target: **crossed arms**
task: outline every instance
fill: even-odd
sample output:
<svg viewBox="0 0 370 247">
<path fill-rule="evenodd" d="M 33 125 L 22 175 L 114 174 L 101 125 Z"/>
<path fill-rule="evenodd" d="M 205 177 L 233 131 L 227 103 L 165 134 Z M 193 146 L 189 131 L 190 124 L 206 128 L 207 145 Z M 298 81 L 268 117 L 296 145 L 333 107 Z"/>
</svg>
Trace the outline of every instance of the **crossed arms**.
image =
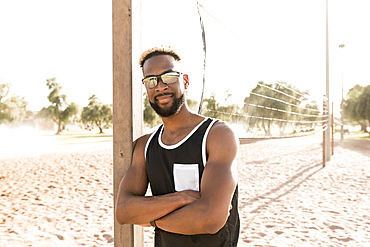
<svg viewBox="0 0 370 247">
<path fill-rule="evenodd" d="M 146 172 L 145 157 L 144 155 L 145 145 L 149 137 L 148 134 L 139 138 L 134 149 L 132 163 L 122 180 L 119 189 L 116 207 L 116 219 L 119 224 L 135 224 L 143 226 L 150 226 L 150 222 L 155 220 L 157 227 L 166 231 L 185 235 L 204 234 L 208 233 L 213 234 L 219 231 L 223 227 L 227 220 L 231 201 L 237 182 L 237 168 L 236 159 L 238 146 L 234 134 L 228 126 L 222 122 L 217 122 L 211 129 L 208 136 L 206 149 L 208 156 L 207 164 L 204 169 L 200 188 L 200 192 L 188 190 L 159 196 L 145 196 L 148 184 L 148 177 Z"/>
</svg>

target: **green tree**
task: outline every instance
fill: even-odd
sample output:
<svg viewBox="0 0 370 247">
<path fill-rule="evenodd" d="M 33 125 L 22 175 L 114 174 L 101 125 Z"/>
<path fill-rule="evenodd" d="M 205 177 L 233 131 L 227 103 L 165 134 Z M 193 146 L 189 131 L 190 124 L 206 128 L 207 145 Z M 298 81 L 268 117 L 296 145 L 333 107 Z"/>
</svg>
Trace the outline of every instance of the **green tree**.
<svg viewBox="0 0 370 247">
<path fill-rule="evenodd" d="M 143 113 L 143 117 L 144 123 L 148 124 L 150 127 L 151 128 L 161 123 L 162 121 L 160 117 L 156 113 L 151 106 L 149 102 L 149 99 L 147 94 L 146 91 L 143 95 L 143 102 L 144 106 Z"/>
<path fill-rule="evenodd" d="M 205 105 L 204 107 L 205 111 L 204 115 L 208 117 L 216 118 L 224 121 L 230 123 L 234 123 L 239 122 L 240 118 L 239 111 L 240 111 L 240 107 L 239 106 L 235 104 L 227 105 L 222 105 L 216 101 L 216 96 L 213 92 L 210 97 L 205 99 L 204 98 Z M 228 98 L 233 95 L 229 94 L 226 90 L 226 98 L 224 102 L 225 103 L 226 103 Z"/>
<path fill-rule="evenodd" d="M 10 85 L 8 84 L 0 84 L 0 124 L 3 123 L 10 123 L 14 122 L 18 120 L 19 121 L 23 119 L 25 115 L 27 104 L 27 103 L 23 97 L 22 98 L 16 95 L 13 95 L 9 96 L 10 89 Z"/>
<path fill-rule="evenodd" d="M 247 128 L 258 128 L 261 123 L 261 127 L 264 131 L 266 136 L 271 136 L 272 127 L 278 128 L 280 132 L 280 135 L 282 135 L 288 123 L 289 122 L 284 120 L 301 120 L 300 114 L 302 113 L 302 109 L 300 108 L 301 102 L 308 93 L 308 92 L 303 93 L 291 85 L 284 82 L 278 82 L 273 84 L 269 84 L 259 81 L 256 87 L 251 91 L 250 96 L 244 99 L 244 106 L 241 112 L 248 114 L 250 117 Z M 295 128 L 298 128 L 297 123 Z"/>
<path fill-rule="evenodd" d="M 358 103 L 356 107 L 356 111 L 361 118 L 366 121 L 367 121 L 368 124 L 370 124 L 370 85 L 364 87 L 358 99 Z M 366 129 L 365 127 L 365 131 L 367 131 Z"/>
<path fill-rule="evenodd" d="M 186 98 L 187 104 L 190 109 L 195 112 L 199 111 L 198 110 L 199 105 L 197 101 L 193 99 Z"/>
<path fill-rule="evenodd" d="M 9 84 L 0 84 L 0 102 L 7 96 L 10 90 L 10 88 Z"/>
<path fill-rule="evenodd" d="M 205 107 L 206 111 L 204 114 L 204 116 L 215 118 L 219 118 L 220 114 L 218 111 L 219 103 L 218 104 L 215 97 L 217 96 L 213 93 L 212 92 L 210 98 L 207 98 L 202 101 L 206 103 Z"/>
<path fill-rule="evenodd" d="M 92 95 L 89 99 L 89 101 L 88 106 L 84 107 L 81 114 L 81 121 L 85 124 L 89 123 L 95 125 L 99 128 L 99 133 L 103 133 L 103 129 L 104 127 L 108 127 L 111 125 L 113 117 L 112 116 L 112 106 L 107 104 L 103 104 L 103 103 L 99 101 L 98 97 L 96 95 Z"/>
<path fill-rule="evenodd" d="M 349 120 L 357 122 L 361 127 L 361 131 L 367 132 L 366 127 L 367 126 L 366 119 L 361 113 L 365 113 L 365 106 L 361 106 L 361 102 L 360 98 L 364 91 L 364 87 L 361 86 L 357 84 L 354 87 L 349 90 L 347 94 L 347 98 L 343 103 L 343 109 L 345 118 Z M 365 102 L 364 98 L 362 101 Z"/>
<path fill-rule="evenodd" d="M 62 125 L 68 123 L 71 117 L 79 113 L 79 108 L 76 103 L 72 103 L 68 105 L 66 100 L 67 96 L 64 94 L 60 94 L 60 91 L 62 88 L 60 84 L 56 82 L 56 78 L 47 79 L 47 83 L 46 85 L 51 92 L 47 97 L 51 104 L 50 106 L 42 108 L 37 115 L 38 118 L 52 119 L 56 123 L 58 127 L 56 134 L 60 134 L 62 130 Z"/>
<path fill-rule="evenodd" d="M 238 117 L 240 108 L 239 106 L 235 104 L 231 104 L 231 105 L 224 106 L 220 106 L 218 107 L 218 111 L 224 113 L 220 115 L 220 119 L 226 122 L 232 123 L 239 122 L 239 118 L 241 117 Z"/>
</svg>

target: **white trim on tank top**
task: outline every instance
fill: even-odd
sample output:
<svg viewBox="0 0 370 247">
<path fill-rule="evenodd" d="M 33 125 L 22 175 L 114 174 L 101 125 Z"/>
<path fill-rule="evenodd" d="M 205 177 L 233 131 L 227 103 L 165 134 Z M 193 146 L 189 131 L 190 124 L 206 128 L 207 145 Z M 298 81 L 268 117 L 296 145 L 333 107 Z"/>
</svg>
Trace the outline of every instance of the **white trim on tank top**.
<svg viewBox="0 0 370 247">
<path fill-rule="evenodd" d="M 163 124 L 162 124 L 158 126 L 155 131 L 153 131 L 146 143 L 144 153 L 145 159 L 146 161 L 147 151 L 148 147 L 151 140 L 158 130 Z"/>
<path fill-rule="evenodd" d="M 202 143 L 202 157 L 204 168 L 206 165 L 207 160 L 206 155 L 206 143 L 207 137 L 211 128 L 212 128 L 213 124 L 218 121 L 217 119 L 213 119 L 213 120 L 209 125 L 204 135 Z"/>
<path fill-rule="evenodd" d="M 159 134 L 158 138 L 158 142 L 161 147 L 165 149 L 170 149 L 168 150 L 174 149 L 180 146 L 181 145 L 192 136 L 195 131 L 199 129 L 199 128 L 203 123 L 209 119 L 207 116 L 204 120 L 195 127 L 193 129 L 187 136 L 177 143 L 172 145 L 167 145 L 162 142 L 161 138 L 163 131 L 164 128 L 162 128 Z"/>
</svg>

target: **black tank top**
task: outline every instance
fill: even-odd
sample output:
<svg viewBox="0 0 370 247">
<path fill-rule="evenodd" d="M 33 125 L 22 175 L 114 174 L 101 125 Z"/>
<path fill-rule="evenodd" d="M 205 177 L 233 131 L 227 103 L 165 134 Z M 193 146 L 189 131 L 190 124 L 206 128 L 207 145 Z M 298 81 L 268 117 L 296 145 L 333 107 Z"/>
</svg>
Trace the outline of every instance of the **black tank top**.
<svg viewBox="0 0 370 247">
<path fill-rule="evenodd" d="M 161 140 L 163 129 L 163 124 L 151 135 L 147 142 L 145 149 L 146 168 L 152 193 L 154 196 L 166 194 L 189 189 L 199 191 L 203 171 L 207 161 L 206 146 L 206 142 L 209 131 L 213 124 L 218 120 L 206 118 L 198 125 L 182 140 L 178 143 L 173 145 L 165 145 Z M 232 199 L 232 209 L 225 225 L 215 234 L 184 235 L 167 232 L 158 228 L 155 229 L 155 246 L 158 247 L 221 247 L 233 247 L 237 246 L 239 234 L 240 223 L 238 211 L 238 188 L 237 186 Z"/>
</svg>

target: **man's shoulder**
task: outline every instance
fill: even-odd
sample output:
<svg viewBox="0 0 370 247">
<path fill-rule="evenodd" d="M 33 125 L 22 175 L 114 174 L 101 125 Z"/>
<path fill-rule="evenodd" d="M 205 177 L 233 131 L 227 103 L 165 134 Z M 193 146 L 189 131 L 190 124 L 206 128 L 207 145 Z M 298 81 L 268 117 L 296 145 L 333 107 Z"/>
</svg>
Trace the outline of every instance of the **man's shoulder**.
<svg viewBox="0 0 370 247">
<path fill-rule="evenodd" d="M 231 144 L 235 142 L 236 144 L 240 141 L 230 124 L 224 121 L 220 120 L 217 119 L 217 120 L 213 125 L 209 132 L 208 141 L 212 143 L 213 142 L 219 142 Z"/>
<path fill-rule="evenodd" d="M 232 128 L 227 122 L 218 119 L 214 119 L 216 120 L 211 129 L 211 132 L 212 130 L 213 134 L 222 135 L 234 135 L 234 132 Z"/>
<path fill-rule="evenodd" d="M 136 149 L 140 149 L 144 150 L 146 145 L 146 144 L 151 136 L 154 132 L 152 133 L 148 133 L 144 134 L 135 140 L 133 144 L 133 148 L 134 150 Z"/>
</svg>

